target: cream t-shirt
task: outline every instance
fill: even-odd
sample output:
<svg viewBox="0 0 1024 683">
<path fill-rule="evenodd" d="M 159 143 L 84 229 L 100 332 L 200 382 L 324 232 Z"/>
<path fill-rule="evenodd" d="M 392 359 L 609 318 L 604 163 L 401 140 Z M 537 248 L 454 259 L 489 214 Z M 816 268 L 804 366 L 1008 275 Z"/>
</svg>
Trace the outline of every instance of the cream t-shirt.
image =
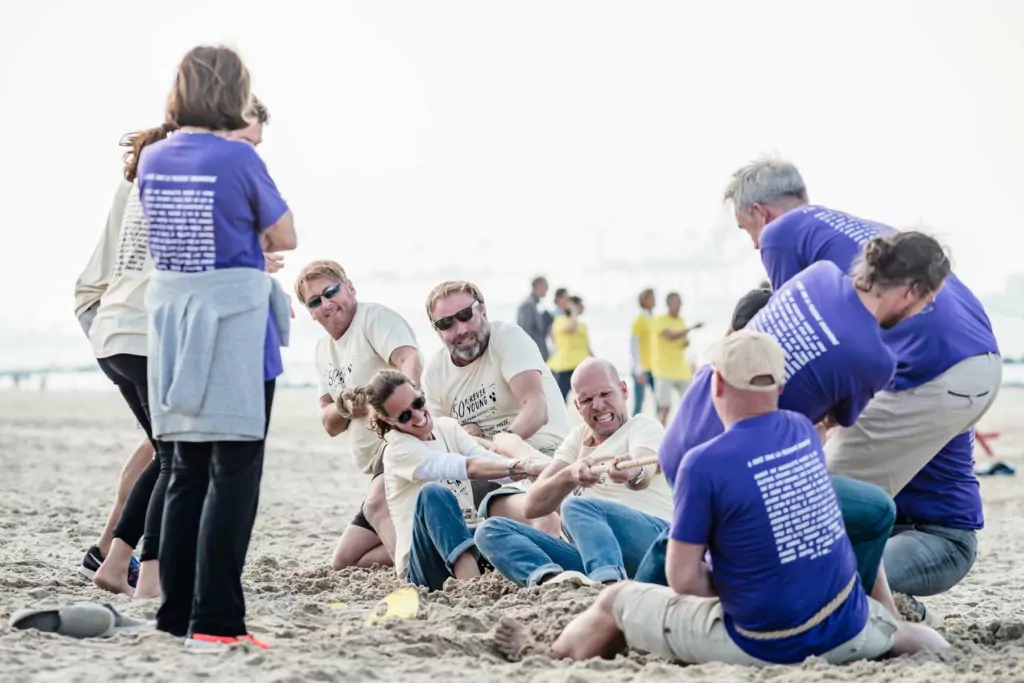
<svg viewBox="0 0 1024 683">
<path fill-rule="evenodd" d="M 128 196 L 134 183 L 122 179 L 116 191 L 114 201 L 108 214 L 105 228 L 88 262 L 76 281 L 75 288 L 75 318 L 81 317 L 84 312 L 99 301 L 109 283 L 116 259 L 118 238 L 120 233 L 123 214 Z"/>
<path fill-rule="evenodd" d="M 509 385 L 511 379 L 524 371 L 535 370 L 540 372 L 547 403 L 548 422 L 526 441 L 535 449 L 551 454 L 569 433 L 569 418 L 565 403 L 549 368 L 542 358 L 537 345 L 519 325 L 492 321 L 490 341 L 483 355 L 467 366 L 459 367 L 454 364 L 447 349 L 441 349 L 428 362 L 423 375 L 423 388 L 432 416 L 450 416 L 460 424 L 477 423 L 486 438 L 507 429 L 520 413 L 520 406 Z"/>
<path fill-rule="evenodd" d="M 581 458 L 589 457 L 598 461 L 608 461 L 620 456 L 625 456 L 637 449 L 646 449 L 653 455 L 657 454 L 665 432 L 661 423 L 648 415 L 640 414 L 631 418 L 608 439 L 596 447 L 585 445 L 591 435 L 588 424 L 580 424 L 573 430 L 556 452 L 553 459 L 571 465 Z M 646 488 L 638 491 L 632 490 L 625 484 L 618 484 L 605 477 L 602 482 L 587 488 L 579 487 L 572 495 L 590 497 L 616 502 L 669 522 L 673 519 L 673 496 L 664 474 L 659 471 Z M 651 477 L 652 468 L 648 467 L 647 477 Z"/>
<path fill-rule="evenodd" d="M 139 197 L 138 185 L 132 183 L 123 211 L 111 275 L 90 330 L 90 337 L 96 359 L 121 354 L 148 356 L 148 314 L 144 301 L 147 284 L 153 268 L 148 245 L 148 226 Z"/>
<path fill-rule="evenodd" d="M 404 346 L 418 348 L 413 330 L 400 314 L 387 307 L 376 303 L 359 302 L 349 329 L 336 341 L 327 333 L 316 343 L 315 360 L 318 377 L 318 398 L 328 394 L 334 400 L 347 389 L 365 385 L 380 371 L 390 368 L 389 359 L 395 350 Z M 354 419 L 340 436 L 344 448 L 350 451 L 357 468 L 366 473 L 371 473 L 377 463 L 381 443 L 378 437 L 369 427 L 368 417 Z"/>
<path fill-rule="evenodd" d="M 389 508 L 396 532 L 395 565 L 399 578 L 404 579 L 407 572 L 411 549 L 415 508 L 419 492 L 429 481 L 417 479 L 415 473 L 421 462 L 430 452 L 464 454 L 477 447 L 477 442 L 452 419 L 444 417 L 434 417 L 433 440 L 425 441 L 399 431 L 391 431 L 385 435 L 384 462 L 384 483 Z M 481 522 L 476 510 L 471 482 L 467 480 L 437 480 L 455 494 L 468 528 L 473 529 Z"/>
</svg>

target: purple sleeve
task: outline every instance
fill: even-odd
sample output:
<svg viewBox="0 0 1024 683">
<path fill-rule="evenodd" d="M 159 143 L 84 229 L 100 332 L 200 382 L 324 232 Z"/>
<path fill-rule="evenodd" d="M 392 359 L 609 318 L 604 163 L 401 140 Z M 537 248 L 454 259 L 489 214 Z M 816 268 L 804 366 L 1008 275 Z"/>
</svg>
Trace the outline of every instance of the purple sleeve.
<svg viewBox="0 0 1024 683">
<path fill-rule="evenodd" d="M 265 163 L 252 147 L 248 146 L 246 153 L 246 162 L 244 174 L 245 186 L 247 197 L 252 206 L 259 232 L 261 232 L 274 225 L 288 211 L 288 207 L 269 174 Z"/>
<path fill-rule="evenodd" d="M 698 545 L 708 545 L 712 524 L 712 482 L 709 474 L 700 464 L 700 459 L 694 456 L 700 451 L 692 451 L 685 456 L 676 476 L 674 491 L 673 522 L 671 529 L 671 538 L 676 541 Z"/>
<path fill-rule="evenodd" d="M 894 358 L 891 365 L 883 365 L 881 360 L 876 371 L 865 373 L 862 377 L 854 376 L 852 381 L 860 381 L 864 382 L 863 386 L 839 402 L 834 407 L 834 413 L 837 423 L 844 427 L 849 427 L 855 424 L 861 413 L 877 392 L 885 388 L 890 382 L 895 371 L 895 361 Z"/>
<path fill-rule="evenodd" d="M 796 250 L 791 248 L 771 247 L 762 247 L 760 251 L 761 257 L 767 273 L 772 290 L 776 291 L 791 278 L 803 270 L 804 266 L 801 262 Z"/>
</svg>

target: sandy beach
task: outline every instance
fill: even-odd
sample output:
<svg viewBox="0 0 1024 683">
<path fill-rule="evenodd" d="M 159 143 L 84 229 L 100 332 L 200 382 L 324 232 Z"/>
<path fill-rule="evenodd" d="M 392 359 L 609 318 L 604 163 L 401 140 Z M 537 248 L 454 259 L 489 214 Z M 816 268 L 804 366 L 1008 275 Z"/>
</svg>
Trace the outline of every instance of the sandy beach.
<svg viewBox="0 0 1024 683">
<path fill-rule="evenodd" d="M 943 633 L 955 647 L 953 653 L 832 667 L 814 659 L 796 667 L 773 667 L 761 670 L 719 665 L 682 667 L 635 653 L 614 660 L 567 664 L 536 655 L 508 664 L 491 648 L 489 635 L 501 614 L 510 613 L 528 622 L 541 639 L 550 641 L 571 616 L 590 604 L 594 590 L 565 586 L 520 590 L 494 574 L 429 596 L 421 619 L 366 628 L 368 612 L 398 584 L 391 570 L 331 572 L 328 563 L 334 543 L 360 504 L 366 480 L 320 429 L 312 390 L 283 390 L 275 402 L 259 511 L 245 574 L 250 631 L 273 645 L 267 653 L 240 647 L 213 654 L 190 653 L 173 637 L 153 632 L 84 641 L 8 629 L 7 620 L 16 609 L 85 600 L 109 602 L 132 617 L 152 618 L 158 604 L 101 592 L 76 574 L 79 561 L 101 531 L 122 461 L 141 436 L 118 394 L 0 392 L 0 681 L 193 680 L 197 678 L 264 681 L 391 680 L 495 681 L 506 678 L 547 682 L 653 680 L 722 681 L 1018 681 L 1024 679 L 1024 523 L 1020 476 L 987 478 L 982 483 L 987 524 L 980 537 L 979 560 L 967 579 L 948 594 L 926 599 L 928 607 L 946 616 Z M 1023 390 L 1006 388 L 982 427 L 1003 433 L 993 444 L 1000 458 L 1013 461 L 1024 451 Z"/>
</svg>

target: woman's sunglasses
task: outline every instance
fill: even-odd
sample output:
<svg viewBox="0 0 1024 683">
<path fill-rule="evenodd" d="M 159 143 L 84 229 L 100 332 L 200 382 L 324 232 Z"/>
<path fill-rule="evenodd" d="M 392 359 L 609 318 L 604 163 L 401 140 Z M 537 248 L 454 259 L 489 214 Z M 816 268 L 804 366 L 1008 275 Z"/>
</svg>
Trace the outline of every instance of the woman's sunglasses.
<svg viewBox="0 0 1024 683">
<path fill-rule="evenodd" d="M 475 310 L 479 305 L 479 301 L 475 301 L 472 305 L 458 311 L 453 315 L 443 317 L 437 320 L 433 321 L 433 325 L 440 331 L 447 331 L 453 326 L 456 321 L 465 323 L 472 319 Z"/>
<path fill-rule="evenodd" d="M 319 295 L 312 296 L 307 300 L 306 305 L 309 310 L 313 310 L 321 306 L 323 299 L 331 299 L 340 292 L 341 286 L 340 284 L 335 284 L 328 287 Z"/>
<path fill-rule="evenodd" d="M 404 424 L 408 423 L 412 418 L 412 411 L 415 410 L 419 411 L 424 409 L 426 401 L 424 396 L 420 394 L 411 404 L 409 408 L 403 411 L 395 418 L 399 423 Z"/>
</svg>

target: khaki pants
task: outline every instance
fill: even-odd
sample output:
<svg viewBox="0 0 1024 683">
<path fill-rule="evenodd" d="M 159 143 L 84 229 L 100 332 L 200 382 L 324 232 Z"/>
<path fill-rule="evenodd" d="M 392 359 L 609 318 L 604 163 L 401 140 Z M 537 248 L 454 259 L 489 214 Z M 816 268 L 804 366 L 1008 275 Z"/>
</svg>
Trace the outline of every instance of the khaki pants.
<svg viewBox="0 0 1024 683">
<path fill-rule="evenodd" d="M 657 656 L 689 664 L 700 664 L 712 662 L 752 666 L 765 666 L 773 664 L 747 655 L 731 638 L 726 629 L 720 599 L 678 595 L 670 588 L 648 584 L 631 582 L 621 585 L 613 606 L 615 620 L 630 647 Z M 863 630 L 854 638 L 818 656 L 831 664 L 842 664 L 857 660 L 878 658 L 891 650 L 897 623 L 882 605 L 868 597 L 869 617 Z"/>
<path fill-rule="evenodd" d="M 838 429 L 824 447 L 829 473 L 875 484 L 894 497 L 952 438 L 974 427 L 993 404 L 1001 385 L 1002 373 L 1001 359 L 996 353 L 967 358 L 933 380 L 915 388 L 897 392 L 883 391 L 876 394 L 863 411 L 855 425 Z"/>
</svg>

